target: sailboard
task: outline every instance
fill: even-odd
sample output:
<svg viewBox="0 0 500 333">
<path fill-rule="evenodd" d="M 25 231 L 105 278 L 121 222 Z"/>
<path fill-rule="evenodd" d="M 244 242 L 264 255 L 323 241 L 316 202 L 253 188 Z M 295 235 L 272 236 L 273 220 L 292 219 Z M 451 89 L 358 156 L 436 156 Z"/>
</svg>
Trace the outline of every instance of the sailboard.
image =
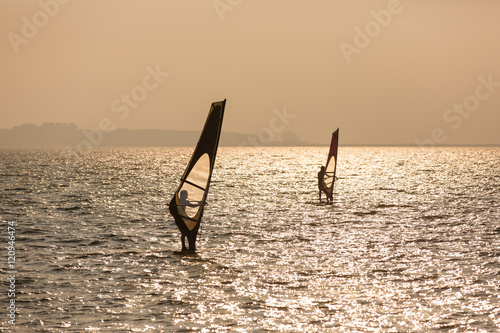
<svg viewBox="0 0 500 333">
<path fill-rule="evenodd" d="M 218 147 L 222 124 L 226 100 L 212 103 L 209 113 L 197 144 L 189 162 L 181 178 L 180 183 L 171 200 L 169 206 L 170 213 L 174 217 L 175 222 L 182 234 L 188 238 L 189 246 L 189 250 L 195 250 L 195 243 L 206 203 L 207 196 Z"/>
<path fill-rule="evenodd" d="M 333 190 L 336 177 L 337 154 L 338 150 L 338 143 L 339 129 L 332 133 L 332 138 L 329 152 L 325 168 L 326 169 L 323 180 L 324 182 L 324 186 L 321 190 L 325 193 L 329 200 L 333 200 Z"/>
</svg>

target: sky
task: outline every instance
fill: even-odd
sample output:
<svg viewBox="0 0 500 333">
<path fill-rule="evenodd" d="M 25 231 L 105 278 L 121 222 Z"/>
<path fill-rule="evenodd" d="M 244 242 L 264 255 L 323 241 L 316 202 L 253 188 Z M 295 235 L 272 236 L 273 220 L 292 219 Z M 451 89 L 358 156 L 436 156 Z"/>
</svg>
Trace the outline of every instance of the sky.
<svg viewBox="0 0 500 333">
<path fill-rule="evenodd" d="M 459 144 L 500 144 L 500 19 L 500 0 L 383 0 L 379 1 L 287 0 L 176 0 L 0 0 L 0 128 L 9 128 L 26 123 L 69 122 L 86 129 L 98 129 L 104 120 L 116 128 L 201 130 L 211 102 L 227 99 L 223 130 L 278 138 L 285 132 L 292 132 L 310 143 L 328 144 L 334 129 L 340 127 L 340 144 L 406 144 L 410 145 Z"/>
</svg>

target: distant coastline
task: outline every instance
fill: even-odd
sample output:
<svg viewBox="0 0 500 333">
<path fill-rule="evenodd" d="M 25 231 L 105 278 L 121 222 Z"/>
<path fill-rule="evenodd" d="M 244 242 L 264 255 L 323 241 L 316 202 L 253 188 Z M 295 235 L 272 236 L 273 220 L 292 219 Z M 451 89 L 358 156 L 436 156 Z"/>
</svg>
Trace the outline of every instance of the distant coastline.
<svg viewBox="0 0 500 333">
<path fill-rule="evenodd" d="M 77 147 L 81 145 L 88 147 L 156 147 L 195 146 L 201 131 L 162 130 L 156 129 L 139 129 L 135 130 L 119 128 L 113 131 L 105 132 L 98 130 L 79 129 L 74 123 L 45 123 L 39 126 L 32 124 L 25 124 L 8 129 L 0 129 L 0 148 L 22 148 Z M 277 135 L 277 140 L 268 140 L 258 135 L 221 131 L 220 146 L 249 146 L 253 147 L 270 146 L 296 147 L 300 146 L 327 147 L 328 143 L 321 144 L 308 142 L 300 139 L 297 135 L 291 132 L 285 132 Z M 392 144 L 388 143 L 372 144 L 356 144 L 340 143 L 345 147 L 415 147 L 415 144 Z M 500 147 L 498 144 L 482 144 L 458 145 L 450 144 L 448 145 L 437 145 L 437 147 Z"/>
<path fill-rule="evenodd" d="M 81 146 L 92 147 L 150 147 L 173 146 L 195 146 L 201 131 L 162 130 L 154 129 L 139 129 L 135 130 L 119 128 L 111 131 L 80 129 L 73 123 L 45 123 L 39 126 L 32 124 L 25 124 L 8 129 L 0 129 L 0 148 L 18 148 L 75 147 Z M 300 140 L 298 136 L 291 132 L 283 132 L 276 141 L 254 135 L 222 131 L 220 142 L 220 146 L 310 146 L 308 142 Z"/>
</svg>

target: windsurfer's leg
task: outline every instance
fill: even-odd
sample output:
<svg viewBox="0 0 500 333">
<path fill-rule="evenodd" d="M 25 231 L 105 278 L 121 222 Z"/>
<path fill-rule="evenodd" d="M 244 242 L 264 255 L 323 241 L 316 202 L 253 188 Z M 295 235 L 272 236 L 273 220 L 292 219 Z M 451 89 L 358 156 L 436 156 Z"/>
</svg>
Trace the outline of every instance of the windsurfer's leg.
<svg viewBox="0 0 500 333">
<path fill-rule="evenodd" d="M 196 250 L 195 245 L 196 237 L 192 238 L 194 237 L 188 237 L 189 247 L 188 251 L 194 251 Z"/>
<path fill-rule="evenodd" d="M 185 240 L 186 236 L 185 235 L 181 235 L 182 251 L 186 251 L 187 249 L 185 245 Z"/>
</svg>

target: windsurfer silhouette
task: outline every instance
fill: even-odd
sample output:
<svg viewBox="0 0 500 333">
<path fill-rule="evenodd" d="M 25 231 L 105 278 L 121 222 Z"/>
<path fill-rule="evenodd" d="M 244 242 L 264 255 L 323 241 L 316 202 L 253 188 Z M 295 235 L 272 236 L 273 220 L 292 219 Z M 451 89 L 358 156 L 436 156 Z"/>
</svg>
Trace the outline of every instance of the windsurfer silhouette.
<svg viewBox="0 0 500 333">
<path fill-rule="evenodd" d="M 196 235 L 192 237 L 187 228 L 185 224 L 180 218 L 176 217 L 177 215 L 172 214 L 174 217 L 176 224 L 181 232 L 182 251 L 190 251 L 194 252 L 196 250 L 195 245 L 196 239 Z M 179 200 L 181 205 L 184 210 L 186 206 L 193 205 L 193 202 L 188 200 L 188 193 L 185 189 L 179 192 Z M 170 203 L 169 208 L 171 212 L 176 209 L 173 199 Z M 189 246 L 187 249 L 185 242 L 186 236 L 188 239 Z"/>
<path fill-rule="evenodd" d="M 318 173 L 318 179 L 319 195 L 319 199 L 321 203 L 321 195 L 324 188 L 326 187 L 324 182 L 326 170 L 324 166 L 321 166 L 321 168 L 319 172 Z M 328 196 L 327 199 L 328 201 Z"/>
</svg>

